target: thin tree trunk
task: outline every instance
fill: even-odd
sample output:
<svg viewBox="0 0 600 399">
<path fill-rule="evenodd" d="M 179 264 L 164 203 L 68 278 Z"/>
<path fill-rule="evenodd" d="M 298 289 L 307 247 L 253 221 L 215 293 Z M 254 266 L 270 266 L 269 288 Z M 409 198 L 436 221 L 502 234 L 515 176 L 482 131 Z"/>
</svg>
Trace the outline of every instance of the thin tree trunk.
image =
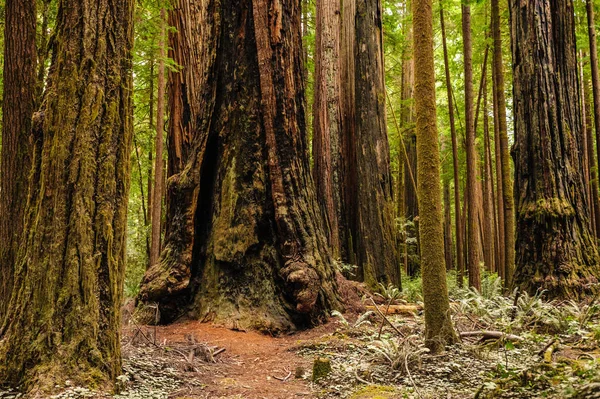
<svg viewBox="0 0 600 399">
<path fill-rule="evenodd" d="M 456 239 L 457 269 L 457 276 L 459 288 L 463 286 L 463 276 L 465 268 L 465 264 L 463 254 L 464 242 L 462 232 L 460 201 L 460 186 L 458 148 L 458 141 L 455 123 L 453 93 L 451 82 L 447 44 L 442 0 L 440 0 L 440 17 L 442 36 L 442 40 L 444 55 L 445 76 L 448 101 L 448 107 L 451 133 L 453 160 L 454 186 L 455 231 Z"/>
<path fill-rule="evenodd" d="M 134 2 L 130 0 L 62 0 L 59 5 L 48 83 L 42 108 L 33 117 L 33 165 L 24 220 L 23 237 L 17 257 L 14 290 L 0 334 L 0 384 L 21 385 L 26 390 L 34 389 L 40 393 L 50 393 L 69 379 L 74 386 L 94 384 L 101 386 L 114 382 L 121 373 L 120 339 L 122 294 L 125 266 L 126 219 L 129 190 L 132 125 L 132 78 L 133 16 Z M 35 68 L 30 87 L 35 88 Z"/>
<path fill-rule="evenodd" d="M 156 151 L 154 174 L 153 197 L 151 210 L 152 214 L 151 220 L 152 224 L 150 254 L 150 258 L 149 262 L 150 266 L 157 264 L 159 260 L 161 245 L 162 202 L 163 194 L 163 148 L 164 116 L 165 110 L 164 103 L 165 91 L 166 87 L 165 82 L 165 60 L 166 56 L 165 45 L 166 21 L 166 13 L 163 7 L 160 12 L 159 56 L 158 75 L 157 117 L 155 147 Z"/>
<path fill-rule="evenodd" d="M 484 229 L 484 253 L 486 268 L 491 272 L 495 271 L 494 257 L 494 245 L 495 239 L 493 225 L 493 198 L 491 194 L 492 189 L 491 158 L 488 156 L 489 152 L 489 131 L 488 108 L 487 75 L 488 74 L 484 73 L 483 92 L 483 125 L 484 135 L 483 146 L 484 162 L 483 171 L 484 175 L 483 184 L 483 207 Z"/>
<path fill-rule="evenodd" d="M 12 290 L 16 250 L 21 246 L 20 238 L 23 228 L 23 219 L 26 201 L 28 178 L 31 167 L 31 121 L 36 101 L 36 12 L 35 1 L 27 0 L 7 0 L 5 4 L 4 51 L 4 93 L 2 111 L 2 141 L 0 165 L 0 319 L 3 319 Z"/>
<path fill-rule="evenodd" d="M 350 222 L 352 218 L 351 209 L 355 208 L 353 188 L 355 184 L 355 176 L 352 172 L 354 166 L 352 165 L 355 142 L 351 139 L 355 136 L 355 60 L 354 52 L 356 39 L 355 32 L 356 0 L 341 0 L 342 6 L 341 40 L 340 53 L 341 96 L 340 100 L 342 112 L 341 126 L 342 142 L 341 150 L 344 161 L 344 169 L 340 170 L 342 186 L 340 193 L 343 197 L 343 209 L 339 216 L 341 257 L 353 266 L 357 264 L 352 234 L 350 232 Z"/>
<path fill-rule="evenodd" d="M 527 3 L 511 0 L 511 36 L 513 40 L 513 64 L 515 111 L 515 144 L 513 154 L 515 162 L 515 188 L 518 213 L 515 285 L 531 294 L 544 290 L 549 298 L 580 298 L 594 290 L 600 276 L 598 251 L 589 223 L 590 212 L 586 204 L 586 196 L 582 173 L 582 144 L 580 139 L 583 127 L 580 109 L 573 1 L 549 2 L 545 0 L 531 0 Z"/>
<path fill-rule="evenodd" d="M 503 189 L 502 166 L 499 129 L 498 100 L 498 96 L 496 77 L 496 69 L 493 62 L 492 67 L 492 77 L 493 89 L 492 96 L 494 123 L 494 149 L 496 172 L 496 201 L 498 232 L 498 238 L 497 242 L 498 250 L 498 275 L 506 284 L 505 267 L 505 240 L 506 238 L 504 230 L 505 226 L 504 219 L 504 202 Z"/>
<path fill-rule="evenodd" d="M 340 0 L 318 0 L 316 15 L 316 35 L 313 116 L 313 142 L 314 178 L 316 185 L 316 193 L 325 217 L 329 244 L 333 251 L 334 258 L 338 258 L 340 253 L 338 214 L 342 206 L 340 193 L 341 141 L 340 137 L 341 123 L 339 60 L 340 46 Z"/>
<path fill-rule="evenodd" d="M 498 126 L 499 143 L 501 167 L 501 174 L 499 171 L 497 176 L 501 176 L 503 214 L 502 218 L 504 222 L 504 240 L 503 244 L 504 252 L 504 264 L 503 271 L 505 288 L 509 288 L 512 284 L 515 260 L 515 224 L 513 189 L 513 184 L 510 163 L 510 158 L 508 141 L 506 108 L 503 60 L 502 59 L 502 38 L 500 22 L 499 0 L 491 0 L 492 27 L 492 33 L 494 45 L 493 62 L 495 84 L 494 87 L 497 117 L 496 122 Z M 498 141 L 496 145 L 498 150 Z"/>
<path fill-rule="evenodd" d="M 37 49 L 37 71 L 36 94 L 36 108 L 41 103 L 44 89 L 46 73 L 46 63 L 49 55 L 48 46 L 48 42 L 50 35 L 49 26 L 49 15 L 51 0 L 43 0 L 41 13 L 42 21 L 40 28 L 40 34 L 38 38 Z"/>
<path fill-rule="evenodd" d="M 477 206 L 477 187 L 478 183 L 477 172 L 477 158 L 475 148 L 475 139 L 473 105 L 473 78 L 470 6 L 467 4 L 462 4 L 462 13 L 463 48 L 464 58 L 465 100 L 465 127 L 467 162 L 467 188 L 466 188 L 468 207 L 467 223 L 468 251 L 467 263 L 469 272 L 469 286 L 479 290 L 480 286 L 479 257 L 479 238 Z"/>
<path fill-rule="evenodd" d="M 444 350 L 445 344 L 450 344 L 456 341 L 457 337 L 451 322 L 444 259 L 444 251 L 440 178 L 440 162 L 436 121 L 435 79 L 433 45 L 433 17 L 431 0 L 413 0 L 413 20 L 415 32 L 413 49 L 415 61 L 415 99 L 418 164 L 417 171 L 418 175 L 419 207 L 421 214 L 420 228 L 423 241 L 423 250 L 421 254 L 424 299 L 425 307 L 425 344 L 434 353 Z"/>
</svg>

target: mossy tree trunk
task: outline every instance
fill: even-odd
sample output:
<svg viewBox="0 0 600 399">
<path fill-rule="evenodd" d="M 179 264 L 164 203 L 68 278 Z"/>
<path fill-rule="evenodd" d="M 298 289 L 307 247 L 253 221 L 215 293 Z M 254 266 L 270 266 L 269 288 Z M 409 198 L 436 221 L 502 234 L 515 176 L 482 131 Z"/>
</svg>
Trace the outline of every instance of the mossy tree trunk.
<svg viewBox="0 0 600 399">
<path fill-rule="evenodd" d="M 237 2 L 210 1 L 198 4 L 189 0 L 179 0 L 170 11 L 177 32 L 171 34 L 171 46 L 177 63 L 184 68 L 171 88 L 170 101 L 180 107 L 170 120 L 180 126 L 183 140 L 179 149 L 170 141 L 170 152 L 180 151 L 180 169 L 168 181 L 169 210 L 167 215 L 170 227 L 159 263 L 151 267 L 145 275 L 139 297 L 140 305 L 157 302 L 161 311 L 161 322 L 167 322 L 187 310 L 201 320 L 222 323 L 233 328 L 248 328 L 274 332 L 283 331 L 319 322 L 338 306 L 333 268 L 310 174 L 305 120 L 301 54 L 301 13 L 298 1 L 248 0 Z"/>
<path fill-rule="evenodd" d="M 7 0 L 5 4 L 4 51 L 4 88 L 2 112 L 2 141 L 0 167 L 0 320 L 2 320 L 12 291 L 15 251 L 19 244 L 19 235 L 22 231 L 27 189 L 27 181 L 31 165 L 31 141 L 30 137 L 31 121 L 36 100 L 36 2 L 29 0 Z"/>
<path fill-rule="evenodd" d="M 515 285 L 531 293 L 544 289 L 549 297 L 567 297 L 580 298 L 598 282 L 598 251 L 591 231 L 583 177 L 581 136 L 583 127 L 578 83 L 575 26 L 572 0 L 557 2 L 547 0 L 513 1 L 511 3 L 511 36 L 513 40 L 513 74 L 514 78 L 515 142 L 513 155 L 515 163 L 515 199 L 517 207 L 517 228 Z"/>
<path fill-rule="evenodd" d="M 23 385 L 26 389 L 55 390 L 55 384 L 70 379 L 74 384 L 99 385 L 113 381 L 121 372 L 119 329 L 125 259 L 126 220 L 129 185 L 132 128 L 131 79 L 131 56 L 133 36 L 133 0 L 61 0 L 59 5 L 50 72 L 42 106 L 35 115 L 32 129 L 34 142 L 33 165 L 25 214 L 24 234 L 17 257 L 14 289 L 0 334 L 0 384 Z"/>
<path fill-rule="evenodd" d="M 443 350 L 446 343 L 456 342 L 456 335 L 451 323 L 445 270 L 440 179 L 440 163 L 436 111 L 434 59 L 433 50 L 433 17 L 431 0 L 413 0 L 414 43 L 413 48 L 415 60 L 415 106 L 416 116 L 419 208 L 422 212 L 419 227 L 422 240 L 421 257 L 426 329 L 425 333 L 426 345 L 435 353 Z"/>
</svg>

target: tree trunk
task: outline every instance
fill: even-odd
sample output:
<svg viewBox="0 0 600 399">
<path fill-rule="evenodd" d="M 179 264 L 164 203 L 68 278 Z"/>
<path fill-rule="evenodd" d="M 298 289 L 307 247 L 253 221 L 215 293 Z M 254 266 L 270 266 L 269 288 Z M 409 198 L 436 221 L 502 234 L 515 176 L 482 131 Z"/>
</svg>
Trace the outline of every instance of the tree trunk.
<svg viewBox="0 0 600 399">
<path fill-rule="evenodd" d="M 241 3 L 209 1 L 199 4 L 186 0 L 179 0 L 170 11 L 177 30 L 170 36 L 176 61 L 183 69 L 179 76 L 181 103 L 190 122 L 182 125 L 190 135 L 189 152 L 182 151 L 183 169 L 169 178 L 168 191 L 170 209 L 167 216 L 171 227 L 167 235 L 160 262 L 146 273 L 138 299 L 144 304 L 158 302 L 162 322 L 169 322 L 189 308 L 198 319 L 223 323 L 234 328 L 278 332 L 312 324 L 325 318 L 338 304 L 334 274 L 310 173 L 304 112 L 301 45 L 301 15 L 298 1 L 248 0 Z M 181 119 L 173 117 L 170 123 L 180 123 Z"/>
<path fill-rule="evenodd" d="M 450 179 L 444 179 L 443 186 L 444 214 L 444 247 L 446 270 L 450 270 L 454 267 L 453 256 L 453 247 L 451 219 L 451 212 L 450 189 Z"/>
<path fill-rule="evenodd" d="M 506 256 L 505 243 L 506 237 L 505 233 L 503 184 L 502 167 L 502 158 L 500 140 L 500 133 L 498 108 L 498 95 L 495 62 L 492 65 L 492 75 L 493 91 L 492 96 L 494 124 L 494 149 L 496 172 L 496 200 L 497 218 L 498 238 L 497 242 L 498 250 L 498 275 L 503 280 L 505 287 L 507 282 L 505 274 L 506 269 L 505 254 Z"/>
<path fill-rule="evenodd" d="M 494 262 L 495 256 L 494 248 L 495 238 L 493 226 L 493 197 L 491 193 L 493 183 L 491 169 L 491 159 L 489 156 L 489 131 L 488 108 L 487 75 L 487 67 L 484 71 L 483 92 L 483 126 L 484 130 L 483 151 L 484 160 L 483 165 L 483 173 L 484 179 L 482 180 L 483 188 L 483 215 L 484 235 L 483 239 L 484 245 L 484 257 L 487 270 L 492 272 L 496 270 Z"/>
<path fill-rule="evenodd" d="M 157 109 L 156 116 L 157 120 L 156 127 L 155 150 L 156 150 L 154 172 L 154 178 L 152 206 L 151 211 L 152 215 L 150 257 L 149 263 L 151 267 L 159 261 L 161 246 L 162 201 L 163 195 L 163 144 L 164 118 L 165 110 L 164 101 L 166 85 L 165 84 L 165 63 L 166 53 L 165 48 L 166 14 L 163 7 L 160 12 L 159 54 Z"/>
<path fill-rule="evenodd" d="M 595 232 L 597 238 L 600 234 L 600 203 L 598 193 L 598 177 L 594 149 L 593 117 L 591 105 L 592 101 L 590 90 L 590 82 L 582 78 L 582 85 L 584 88 L 585 129 L 586 133 L 585 135 L 587 155 L 587 160 L 588 164 L 587 169 L 589 173 L 589 183 L 590 210 L 594 213 L 590 216 L 594 223 L 592 223 L 592 228 Z"/>
<path fill-rule="evenodd" d="M 513 182 L 511 178 L 510 156 L 509 151 L 507 125 L 504 74 L 502 48 L 502 41 L 500 21 L 499 0 L 492 0 L 491 4 L 492 24 L 492 33 L 494 45 L 493 62 L 495 84 L 494 89 L 495 93 L 497 118 L 494 122 L 498 124 L 499 146 L 501 173 L 499 171 L 497 176 L 501 176 L 503 214 L 502 218 L 504 222 L 504 238 L 503 242 L 504 254 L 503 258 L 504 262 L 503 272 L 504 278 L 504 284 L 506 288 L 511 287 L 512 283 L 515 261 L 515 223 L 513 189 Z M 498 141 L 496 145 L 498 152 Z"/>
<path fill-rule="evenodd" d="M 433 47 L 433 17 L 431 0 L 413 0 L 414 43 L 413 48 L 415 63 L 415 102 L 417 139 L 419 208 L 421 212 L 420 228 L 423 241 L 422 264 L 423 291 L 425 308 L 425 341 L 428 348 L 435 353 L 444 349 L 445 344 L 455 342 L 457 338 L 451 322 L 445 270 L 440 179 L 440 159 L 436 121 L 435 77 Z"/>
<path fill-rule="evenodd" d="M 31 119 L 36 101 L 36 12 L 35 1 L 25 0 L 7 0 L 5 4 L 4 53 L 4 94 L 2 110 L 2 141 L 0 165 L 0 225 L 0 320 L 3 319 L 12 290 L 14 268 L 15 252 L 20 245 L 20 234 L 23 228 L 23 218 L 26 201 L 27 185 L 31 164 L 31 140 L 30 135 Z"/>
<path fill-rule="evenodd" d="M 457 264 L 457 276 L 459 288 L 463 286 L 463 277 L 465 266 L 463 254 L 464 242 L 462 232 L 460 201 L 460 186 L 458 148 L 458 141 L 455 123 L 453 93 L 452 89 L 449 62 L 444 16 L 444 12 L 441 0 L 440 1 L 440 17 L 442 36 L 442 40 L 444 55 L 445 77 L 448 102 L 452 145 L 453 161 L 454 185 L 455 230 L 456 242 Z"/>
<path fill-rule="evenodd" d="M 370 286 L 374 287 L 379 283 L 400 285 L 399 261 L 396 245 L 394 219 L 393 183 L 390 168 L 390 155 L 386 124 L 382 26 L 380 0 L 357 1 L 355 33 L 355 127 L 353 136 L 344 136 L 350 143 L 346 146 L 350 150 L 345 161 L 349 163 L 349 173 L 345 176 L 353 176 L 353 180 L 346 183 L 350 194 L 354 197 L 350 202 L 348 223 L 360 276 Z"/>
<path fill-rule="evenodd" d="M 340 99 L 342 113 L 341 120 L 341 131 L 342 137 L 341 150 L 344 161 L 343 167 L 340 171 L 341 175 L 341 186 L 340 194 L 343 198 L 343 206 L 338 223 L 340 231 L 339 237 L 341 250 L 341 258 L 353 265 L 357 264 L 354 248 L 353 238 L 350 230 L 351 210 L 355 207 L 353 189 L 355 180 L 355 176 L 351 174 L 353 168 L 351 155 L 353 151 L 355 132 L 355 58 L 354 53 L 356 37 L 355 32 L 356 0 L 341 0 L 341 20 L 340 67 L 340 74 L 341 78 L 340 87 L 341 94 Z"/>
<path fill-rule="evenodd" d="M 468 253 L 467 262 L 469 274 L 469 286 L 479 290 L 480 286 L 479 257 L 479 232 L 478 221 L 477 190 L 478 181 L 477 174 L 477 159 L 475 147 L 475 139 L 473 105 L 473 78 L 470 6 L 466 4 L 462 4 L 462 22 L 464 65 L 465 95 L 465 130 L 467 162 L 467 181 L 466 194 L 468 205 L 467 223 Z"/>
<path fill-rule="evenodd" d="M 515 163 L 515 189 L 518 214 L 517 225 L 515 285 L 533 294 L 542 288 L 550 298 L 580 298 L 594 289 L 592 285 L 598 283 L 598 254 L 595 241 L 591 232 L 582 173 L 581 144 L 579 139 L 583 127 L 580 110 L 573 0 L 558 2 L 543 0 L 533 0 L 526 2 L 511 0 L 511 36 L 513 40 L 513 64 L 515 112 L 515 143 L 513 156 Z"/>
<path fill-rule="evenodd" d="M 70 379 L 74 385 L 101 385 L 113 381 L 121 372 L 120 345 L 120 314 L 125 264 L 126 219 L 129 188 L 132 127 L 131 80 L 133 31 L 133 0 L 62 0 L 59 5 L 48 83 L 42 108 L 34 116 L 32 129 L 34 142 L 33 165 L 25 214 L 24 237 L 17 256 L 14 291 L 0 335 L 0 384 L 23 385 L 26 390 L 35 388 L 41 392 L 56 389 L 56 385 Z"/>
<path fill-rule="evenodd" d="M 338 214 L 342 209 L 342 199 L 340 195 L 341 143 L 340 131 L 341 125 L 340 90 L 339 62 L 340 46 L 340 0 L 317 0 L 316 21 L 315 74 L 314 85 L 313 122 L 313 142 L 314 178 L 316 186 L 316 193 L 325 217 L 329 244 L 332 249 L 334 257 L 339 258 L 340 251 Z"/>
</svg>

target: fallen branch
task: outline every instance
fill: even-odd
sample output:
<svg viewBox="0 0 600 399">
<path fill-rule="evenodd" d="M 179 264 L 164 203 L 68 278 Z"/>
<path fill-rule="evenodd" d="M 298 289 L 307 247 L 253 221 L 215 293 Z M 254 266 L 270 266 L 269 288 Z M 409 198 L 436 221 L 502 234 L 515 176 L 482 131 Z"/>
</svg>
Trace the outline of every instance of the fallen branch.
<svg viewBox="0 0 600 399">
<path fill-rule="evenodd" d="M 515 335 L 509 334 L 498 331 L 491 331 L 481 330 L 479 331 L 474 331 L 462 332 L 459 334 L 461 338 L 464 337 L 468 337 L 481 336 L 482 340 L 497 339 L 503 339 L 511 341 L 523 341 L 525 340 L 521 337 Z"/>
<path fill-rule="evenodd" d="M 378 313 L 401 337 L 404 337 L 404 334 L 400 331 L 398 329 L 381 311 L 377 306 L 373 299 L 371 297 L 370 299 L 374 306 L 374 308 Z M 367 308 L 369 308 L 368 305 Z"/>
<path fill-rule="evenodd" d="M 419 311 L 423 310 L 423 307 L 419 305 L 390 305 L 385 311 L 385 315 L 393 315 L 398 314 L 409 315 L 413 315 Z M 366 305 L 366 309 L 372 311 L 376 310 L 375 306 Z"/>
</svg>

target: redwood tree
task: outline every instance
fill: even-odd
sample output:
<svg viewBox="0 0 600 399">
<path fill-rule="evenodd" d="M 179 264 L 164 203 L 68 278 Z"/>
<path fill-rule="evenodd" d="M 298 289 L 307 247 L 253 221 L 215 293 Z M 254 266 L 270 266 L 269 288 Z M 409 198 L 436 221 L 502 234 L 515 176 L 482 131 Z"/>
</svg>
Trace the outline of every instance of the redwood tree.
<svg viewBox="0 0 600 399">
<path fill-rule="evenodd" d="M 499 0 L 491 0 L 492 35 L 494 44 L 492 61 L 493 69 L 493 94 L 495 111 L 494 112 L 495 117 L 494 122 L 497 130 L 496 151 L 500 168 L 497 172 L 498 180 L 502 184 L 497 189 L 502 198 L 499 222 L 503 225 L 499 230 L 502 235 L 500 242 L 503 252 L 500 258 L 503 262 L 500 275 L 504 277 L 504 287 L 510 287 L 512 282 L 515 258 L 515 221 L 514 208 L 513 187 L 508 140 L 504 75 L 502 44 L 502 36 L 500 22 Z"/>
<path fill-rule="evenodd" d="M 316 5 L 315 74 L 313 112 L 313 143 L 314 177 L 318 199 L 322 205 L 326 222 L 328 239 L 335 258 L 340 255 L 339 223 L 343 197 L 341 196 L 340 183 L 342 166 L 341 151 L 341 122 L 339 56 L 340 52 L 340 0 L 318 0 Z"/>
<path fill-rule="evenodd" d="M 583 127 L 578 83 L 576 45 L 573 1 L 531 0 L 527 2 L 511 0 L 511 30 L 513 57 L 515 127 L 514 159 L 515 163 L 515 196 L 517 216 L 516 263 L 515 282 L 517 286 L 532 293 L 543 288 L 549 297 L 580 297 L 598 283 L 598 252 L 590 226 L 583 176 L 580 139 Z"/>
<path fill-rule="evenodd" d="M 445 270 L 440 179 L 440 158 L 439 153 L 436 111 L 433 45 L 433 27 L 432 0 L 413 0 L 414 45 L 413 50 L 415 58 L 415 107 L 416 117 L 419 209 L 421 210 L 421 219 L 419 225 L 423 246 L 421 254 L 426 331 L 426 345 L 435 353 L 444 349 L 445 344 L 452 343 L 457 339 L 451 322 Z"/>
<path fill-rule="evenodd" d="M 383 44 L 382 9 L 381 0 L 367 0 L 356 2 L 355 51 L 355 124 L 354 137 L 346 136 L 352 143 L 350 152 L 346 154 L 349 170 L 348 175 L 353 177 L 353 182 L 346 182 L 353 198 L 348 221 L 352 244 L 351 250 L 355 253 L 360 272 L 364 281 L 373 287 L 377 282 L 400 284 L 400 265 L 396 245 L 394 220 L 393 184 L 390 168 L 390 152 L 386 125 Z"/>
<path fill-rule="evenodd" d="M 61 0 L 59 4 L 55 34 L 52 44 L 52 61 L 43 103 L 33 119 L 33 164 L 25 213 L 24 236 L 17 255 L 14 290 L 5 319 L 0 330 L 0 384 L 23 385 L 26 389 L 51 390 L 69 378 L 74 384 L 99 385 L 115 379 L 121 372 L 120 345 L 120 311 L 125 262 L 126 216 L 128 200 L 132 126 L 131 81 L 131 55 L 133 36 L 133 0 Z"/>
<path fill-rule="evenodd" d="M 37 58 L 36 41 L 36 2 L 29 0 L 7 0 L 5 4 L 4 51 L 4 93 L 2 111 L 2 148 L 0 164 L 0 224 L 0 321 L 6 309 L 12 289 L 15 251 L 23 226 L 22 222 L 26 200 L 27 182 L 31 164 L 31 153 L 30 139 L 31 121 L 36 100 L 36 62 Z"/>
<path fill-rule="evenodd" d="M 179 161 L 183 167 L 168 179 L 169 206 L 168 219 L 169 228 L 160 262 L 149 269 L 144 278 L 139 297 L 140 305 L 157 302 L 161 313 L 161 322 L 167 322 L 187 309 L 199 319 L 225 323 L 230 327 L 255 329 L 277 332 L 317 322 L 338 306 L 334 274 L 310 172 L 304 111 L 301 51 L 301 17 L 299 1 L 249 0 L 233 2 L 179 0 L 173 4 L 170 18 L 178 29 L 170 35 L 175 61 L 183 68 L 170 92 L 170 100 L 181 108 L 170 121 L 181 125 L 184 140 L 181 144 Z"/>
<path fill-rule="evenodd" d="M 467 222 L 467 246 L 468 252 L 467 261 L 469 280 L 469 286 L 480 290 L 479 251 L 479 233 L 477 191 L 478 182 L 477 171 L 477 161 L 475 145 L 475 129 L 474 112 L 473 83 L 472 45 L 471 22 L 471 15 L 470 6 L 467 1 L 467 4 L 462 4 L 462 25 L 464 60 L 465 100 L 465 128 L 467 169 L 466 194 L 466 201 L 468 205 L 466 218 Z"/>
</svg>

